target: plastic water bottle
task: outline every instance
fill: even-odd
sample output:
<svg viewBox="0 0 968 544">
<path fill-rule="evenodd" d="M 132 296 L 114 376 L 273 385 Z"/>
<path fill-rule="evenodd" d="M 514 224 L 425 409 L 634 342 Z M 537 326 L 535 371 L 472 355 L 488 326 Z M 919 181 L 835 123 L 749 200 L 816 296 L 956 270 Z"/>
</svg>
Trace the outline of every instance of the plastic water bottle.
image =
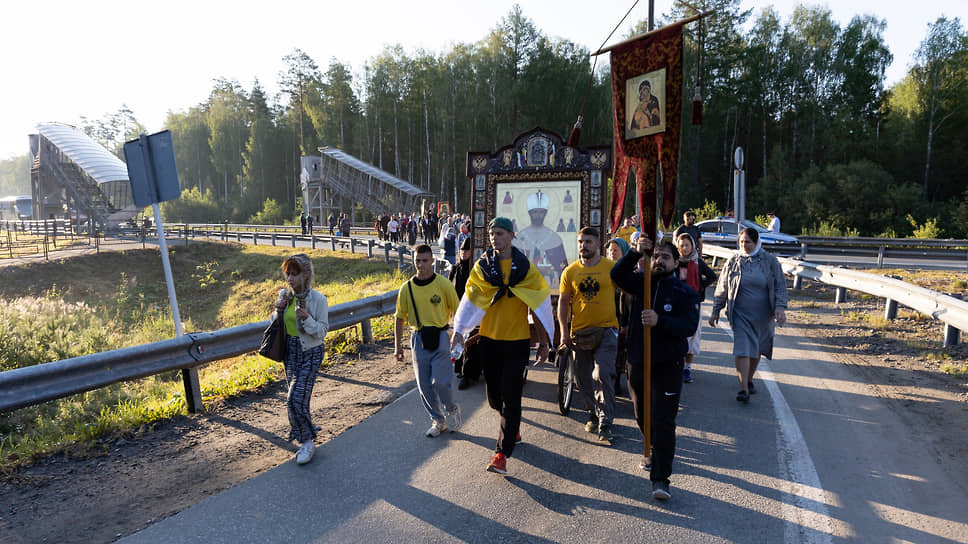
<svg viewBox="0 0 968 544">
<path fill-rule="evenodd" d="M 453 348 L 450 355 L 452 362 L 457 360 L 463 355 L 464 351 L 464 345 L 459 344 Z"/>
</svg>

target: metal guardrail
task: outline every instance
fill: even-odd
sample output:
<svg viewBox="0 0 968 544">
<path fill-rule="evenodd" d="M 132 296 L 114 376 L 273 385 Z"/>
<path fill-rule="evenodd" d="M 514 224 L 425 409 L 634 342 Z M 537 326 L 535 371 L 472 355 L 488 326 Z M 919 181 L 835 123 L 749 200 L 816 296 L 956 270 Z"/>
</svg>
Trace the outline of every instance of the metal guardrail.
<svg viewBox="0 0 968 544">
<path fill-rule="evenodd" d="M 828 265 L 821 265 L 793 259 L 778 258 L 785 273 L 794 277 L 794 288 L 798 288 L 803 278 L 837 287 L 836 302 L 838 303 L 845 299 L 847 289 L 866 293 L 886 299 L 885 318 L 895 319 L 898 303 L 945 323 L 944 343 L 946 347 L 959 343 L 960 331 L 968 331 L 968 303 L 954 297 L 907 283 L 897 279 Z M 718 258 L 727 258 L 735 252 L 724 247 L 708 244 L 703 246 L 703 253 Z"/>
<path fill-rule="evenodd" d="M 214 361 L 256 351 L 261 343 L 264 329 L 269 325 L 267 320 L 212 332 L 192 333 L 177 338 L 0 372 L 0 411 L 8 411 L 83 392 L 89 391 L 119 382 L 176 370 L 197 367 Z M 372 334 L 368 320 L 395 312 L 396 290 L 386 293 L 334 306 L 329 309 L 330 331 L 362 324 L 364 342 L 372 342 Z M 202 406 L 202 399 L 189 399 L 189 406 Z M 185 396 L 194 396 L 187 387 Z"/>
</svg>

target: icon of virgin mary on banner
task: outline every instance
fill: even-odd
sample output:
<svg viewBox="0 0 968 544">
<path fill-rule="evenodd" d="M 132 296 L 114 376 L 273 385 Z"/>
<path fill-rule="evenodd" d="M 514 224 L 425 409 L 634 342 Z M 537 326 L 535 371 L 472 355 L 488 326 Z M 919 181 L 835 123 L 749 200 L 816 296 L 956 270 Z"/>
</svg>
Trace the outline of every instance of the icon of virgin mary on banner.
<svg viewBox="0 0 968 544">
<path fill-rule="evenodd" d="M 616 155 L 614 165 L 611 219 L 612 231 L 617 230 L 624 213 L 625 198 L 630 170 L 634 169 L 638 183 L 638 197 L 646 233 L 655 234 L 657 192 L 655 171 L 660 167 L 663 188 L 662 217 L 664 222 L 671 223 L 675 208 L 675 194 L 681 120 L 682 94 L 682 24 L 675 24 L 642 36 L 640 40 L 619 45 L 611 50 L 611 58 L 614 110 L 613 115 Z"/>
</svg>

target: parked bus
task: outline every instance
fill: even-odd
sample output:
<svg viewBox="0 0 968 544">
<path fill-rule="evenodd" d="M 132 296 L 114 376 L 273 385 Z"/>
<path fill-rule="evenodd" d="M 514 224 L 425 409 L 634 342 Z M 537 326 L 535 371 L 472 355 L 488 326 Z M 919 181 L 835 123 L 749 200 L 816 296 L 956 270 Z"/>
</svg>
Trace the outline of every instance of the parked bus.
<svg viewBox="0 0 968 544">
<path fill-rule="evenodd" d="M 0 198 L 0 218 L 9 220 L 20 219 L 32 219 L 32 197 L 28 195 L 26 196 L 11 196 Z"/>
</svg>

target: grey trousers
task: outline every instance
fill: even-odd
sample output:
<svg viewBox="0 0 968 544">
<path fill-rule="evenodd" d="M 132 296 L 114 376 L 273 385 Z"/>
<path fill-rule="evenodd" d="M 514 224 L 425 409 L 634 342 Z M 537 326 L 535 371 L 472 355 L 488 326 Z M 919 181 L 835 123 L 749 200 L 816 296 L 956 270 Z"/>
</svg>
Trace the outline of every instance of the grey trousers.
<svg viewBox="0 0 968 544">
<path fill-rule="evenodd" d="M 587 409 L 596 416 L 600 423 L 611 425 L 613 421 L 615 410 L 615 392 L 614 387 L 616 375 L 615 361 L 617 352 L 618 332 L 614 327 L 604 332 L 599 346 L 594 350 L 585 350 L 575 349 L 576 376 L 580 393 Z"/>
</svg>

